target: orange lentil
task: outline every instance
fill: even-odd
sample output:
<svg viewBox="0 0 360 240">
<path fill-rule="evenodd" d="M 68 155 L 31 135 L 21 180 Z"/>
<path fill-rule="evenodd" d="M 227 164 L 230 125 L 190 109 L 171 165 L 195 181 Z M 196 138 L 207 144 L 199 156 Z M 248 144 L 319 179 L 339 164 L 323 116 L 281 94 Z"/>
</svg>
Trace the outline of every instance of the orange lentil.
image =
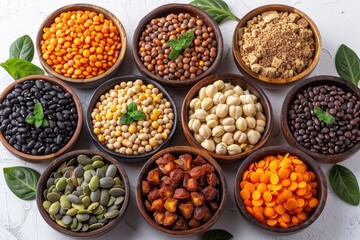
<svg viewBox="0 0 360 240">
<path fill-rule="evenodd" d="M 276 227 L 287 228 L 298 225 L 307 219 L 309 212 L 313 210 L 319 203 L 317 197 L 317 183 L 315 174 L 311 171 L 307 171 L 307 166 L 298 157 L 287 154 L 284 156 L 280 155 L 274 156 L 268 156 L 257 162 L 251 164 L 242 176 L 242 180 L 240 183 L 240 196 L 248 212 L 256 219 L 266 225 Z"/>
<path fill-rule="evenodd" d="M 115 64 L 120 54 L 121 45 L 119 32 L 112 20 L 106 19 L 104 15 L 94 12 L 78 10 L 80 11 L 71 11 L 60 13 L 49 27 L 44 28 L 41 43 L 41 50 L 43 57 L 52 68 L 62 74 L 76 79 L 80 78 L 97 76 L 102 74 Z M 98 61 L 110 59 L 103 63 Z M 63 66 L 67 63 L 67 68 Z M 91 70 L 87 70 L 89 66 Z M 73 65 L 75 69 L 71 68 Z"/>
</svg>

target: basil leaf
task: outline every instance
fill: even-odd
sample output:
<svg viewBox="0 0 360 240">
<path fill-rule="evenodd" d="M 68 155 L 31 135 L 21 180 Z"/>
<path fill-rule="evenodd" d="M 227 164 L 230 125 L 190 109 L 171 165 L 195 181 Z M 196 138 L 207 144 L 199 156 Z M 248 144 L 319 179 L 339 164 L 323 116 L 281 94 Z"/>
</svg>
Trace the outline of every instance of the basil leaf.
<svg viewBox="0 0 360 240">
<path fill-rule="evenodd" d="M 30 124 L 34 124 L 35 120 L 35 118 L 33 114 L 29 114 L 26 118 L 25 121 Z"/>
<path fill-rule="evenodd" d="M 16 58 L 12 58 L 10 59 L 9 59 L 5 62 L 0 64 L 15 80 L 24 77 L 31 75 L 40 74 L 44 75 L 44 71 L 40 68 L 33 64 L 25 60 L 20 59 Z"/>
<path fill-rule="evenodd" d="M 45 127 L 49 126 L 48 120 L 44 118 L 42 122 L 42 125 L 40 126 Z"/>
<path fill-rule="evenodd" d="M 228 240 L 233 238 L 233 235 L 226 231 L 221 229 L 213 229 L 208 231 L 202 236 L 202 240 Z"/>
<path fill-rule="evenodd" d="M 319 120 L 329 125 L 333 124 L 334 122 L 335 124 L 335 117 L 334 117 L 330 114 L 322 110 L 320 107 L 316 106 L 315 106 L 313 110 L 314 113 Z"/>
<path fill-rule="evenodd" d="M 135 110 L 137 111 L 131 112 L 130 111 L 129 115 L 132 119 L 136 121 L 143 120 L 146 118 L 146 114 L 143 112 L 139 110 Z"/>
<path fill-rule="evenodd" d="M 194 38 L 194 31 L 189 31 L 179 36 L 179 40 L 181 41 L 182 45 L 182 49 L 188 48 L 192 42 Z"/>
<path fill-rule="evenodd" d="M 35 122 L 34 123 L 36 128 L 40 128 L 42 126 L 42 122 L 44 121 L 35 118 Z"/>
<path fill-rule="evenodd" d="M 173 60 L 177 58 L 180 53 L 180 51 L 178 50 L 172 49 L 169 55 L 169 59 Z"/>
<path fill-rule="evenodd" d="M 131 102 L 128 106 L 127 110 L 128 112 L 132 112 L 136 110 L 137 110 L 137 104 L 133 102 Z"/>
<path fill-rule="evenodd" d="M 189 3 L 197 7 L 198 7 L 206 12 L 219 24 L 228 18 L 231 18 L 236 20 L 239 21 L 240 19 L 230 12 L 228 5 L 222 0 L 195 0 Z"/>
<path fill-rule="evenodd" d="M 35 199 L 36 193 L 36 189 L 37 185 L 40 175 L 38 172 L 30 168 L 17 166 L 19 167 L 15 167 L 3 168 L 4 177 L 8 187 L 16 196 L 24 200 L 31 200 Z"/>
<path fill-rule="evenodd" d="M 332 168 L 330 172 L 329 179 L 330 184 L 335 193 L 344 201 L 350 204 L 355 205 L 359 205 L 360 197 L 360 193 L 358 183 L 356 178 L 354 174 L 347 168 L 343 166 L 336 164 L 332 167 Z"/>
<path fill-rule="evenodd" d="M 337 71 L 341 78 L 342 78 L 353 83 L 353 84 L 358 85 L 358 84 L 360 80 L 360 62 L 359 58 L 353 50 L 346 46 L 347 45 L 342 44 L 339 48 L 336 54 L 335 59 L 335 63 Z"/>
<path fill-rule="evenodd" d="M 322 121 L 329 125 L 334 124 L 335 122 L 335 118 L 331 115 L 327 113 L 325 113 L 322 119 L 324 120 Z"/>
<path fill-rule="evenodd" d="M 128 113 L 124 113 L 126 114 L 122 114 L 120 118 L 120 123 L 125 125 L 130 124 L 134 121 L 133 120 L 129 115 Z"/>
<path fill-rule="evenodd" d="M 177 42 L 177 40 L 168 40 L 167 44 L 172 48 L 174 47 Z"/>
<path fill-rule="evenodd" d="M 34 108 L 34 112 L 35 120 L 42 120 L 44 118 L 44 114 L 42 106 L 40 102 L 38 100 L 35 104 Z"/>
<path fill-rule="evenodd" d="M 9 58 L 17 58 L 25 60 L 31 62 L 33 58 L 34 54 L 34 45 L 32 39 L 27 35 L 25 35 L 17 39 L 11 44 L 10 49 Z"/>
</svg>

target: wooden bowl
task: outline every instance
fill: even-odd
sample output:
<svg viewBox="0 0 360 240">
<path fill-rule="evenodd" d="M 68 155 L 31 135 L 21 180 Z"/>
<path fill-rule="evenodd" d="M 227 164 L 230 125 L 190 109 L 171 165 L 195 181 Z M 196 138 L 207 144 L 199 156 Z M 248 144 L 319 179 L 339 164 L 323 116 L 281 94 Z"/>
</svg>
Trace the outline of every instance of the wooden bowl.
<svg viewBox="0 0 360 240">
<path fill-rule="evenodd" d="M 162 150 L 155 154 L 145 163 L 140 172 L 137 183 L 136 194 L 136 201 L 140 212 L 148 224 L 154 228 L 168 234 L 175 236 L 193 235 L 197 235 L 202 233 L 209 229 L 220 217 L 224 209 L 227 198 L 227 190 L 226 179 L 223 173 L 221 168 L 218 164 L 209 154 L 202 150 L 193 147 L 185 146 L 174 146 Z M 200 156 L 209 163 L 215 168 L 215 172 L 219 178 L 220 190 L 220 194 L 219 207 L 211 219 L 207 222 L 203 224 L 196 228 L 184 230 L 173 230 L 157 224 L 153 218 L 148 212 L 144 204 L 144 198 L 142 195 L 142 181 L 146 180 L 148 172 L 156 166 L 155 161 L 160 157 L 167 153 L 172 154 L 177 156 L 178 155 L 187 153 L 193 156 L 193 157 Z"/>
<path fill-rule="evenodd" d="M 323 172 L 318 164 L 308 155 L 299 150 L 292 147 L 286 146 L 269 146 L 261 149 L 247 157 L 245 161 L 241 164 L 238 170 L 235 178 L 234 187 L 234 195 L 236 204 L 241 214 L 245 219 L 246 221 L 260 229 L 267 232 L 272 233 L 279 235 L 286 235 L 298 232 L 304 229 L 310 225 L 319 217 L 325 206 L 327 198 L 327 183 L 326 178 Z M 318 192 L 317 199 L 318 197 L 319 202 L 318 206 L 313 209 L 308 218 L 302 223 L 296 226 L 285 228 L 275 227 L 271 227 L 260 222 L 251 215 L 250 215 L 245 206 L 240 196 L 240 183 L 242 180 L 242 176 L 244 172 L 251 164 L 259 161 L 265 157 L 279 154 L 284 155 L 288 153 L 291 155 L 299 157 L 307 166 L 309 170 L 314 171 L 318 184 L 317 188 Z"/>
<path fill-rule="evenodd" d="M 56 152 L 51 154 L 45 155 L 33 155 L 24 153 L 16 149 L 11 145 L 7 141 L 1 131 L 0 134 L 0 140 L 7 150 L 16 156 L 26 161 L 35 163 L 39 163 L 53 159 L 66 152 L 73 148 L 75 143 L 79 137 L 82 127 L 83 115 L 81 103 L 78 97 L 74 91 L 67 84 L 52 77 L 47 76 L 43 75 L 30 75 L 32 76 L 25 77 L 15 81 L 6 88 L 0 95 L 0 102 L 2 102 L 11 90 L 13 90 L 16 84 L 24 82 L 30 80 L 37 80 L 39 79 L 57 85 L 62 88 L 65 92 L 69 92 L 72 96 L 73 101 L 74 101 L 77 112 L 78 119 L 76 128 L 74 133 L 69 142 L 64 146 Z"/>
<path fill-rule="evenodd" d="M 68 152 L 60 156 L 54 161 L 49 164 L 43 173 L 42 173 L 38 182 L 36 194 L 36 201 L 37 207 L 43 219 L 54 229 L 59 232 L 67 235 L 72 237 L 81 238 L 87 238 L 92 239 L 98 236 L 102 235 L 106 233 L 115 227 L 121 220 L 124 216 L 126 212 L 130 199 L 130 185 L 128 177 L 124 169 L 118 161 L 106 153 L 94 150 L 86 149 Z M 120 209 L 119 210 L 120 212 L 118 216 L 110 221 L 102 227 L 98 229 L 90 231 L 84 232 L 75 232 L 68 229 L 60 226 L 49 216 L 48 212 L 44 209 L 43 204 L 45 200 L 43 192 L 47 188 L 46 185 L 51 173 L 55 172 L 61 164 L 81 154 L 91 156 L 98 155 L 103 157 L 105 163 L 114 164 L 117 168 L 119 176 L 124 183 L 124 187 L 125 193 L 124 200 Z"/>
<path fill-rule="evenodd" d="M 266 143 L 270 136 L 273 126 L 273 117 L 272 108 L 269 100 L 263 90 L 242 76 L 230 73 L 223 73 L 211 75 L 203 79 L 191 88 L 186 96 L 182 105 L 181 112 L 181 125 L 185 138 L 189 144 L 191 146 L 202 149 L 208 153 L 214 158 L 222 162 L 227 163 L 238 161 L 244 158 L 250 154 L 258 150 Z M 254 148 L 248 151 L 242 152 L 238 154 L 232 155 L 227 154 L 225 155 L 221 155 L 214 152 L 208 151 L 203 148 L 200 143 L 198 143 L 194 137 L 193 132 L 191 132 L 188 126 L 189 118 L 188 113 L 191 100 L 197 96 L 201 88 L 210 84 L 218 80 L 222 80 L 226 83 L 228 82 L 234 85 L 238 85 L 244 89 L 248 90 L 259 99 L 257 100 L 262 104 L 266 118 L 266 125 L 265 130 L 262 134 L 261 138 Z"/>
<path fill-rule="evenodd" d="M 47 17 L 42 23 L 37 34 L 36 43 L 36 49 L 39 60 L 41 64 L 47 73 L 63 81 L 74 84 L 78 87 L 86 88 L 98 86 L 102 82 L 110 78 L 116 74 L 120 67 L 123 62 L 125 56 L 127 43 L 126 33 L 124 27 L 116 16 L 107 10 L 99 6 L 94 5 L 90 4 L 70 4 L 72 5 L 67 5 L 60 8 L 51 13 Z M 105 18 L 111 20 L 116 27 L 119 32 L 120 37 L 121 41 L 121 47 L 119 55 L 117 60 L 114 65 L 102 74 L 95 77 L 82 79 L 74 79 L 63 75 L 56 72 L 46 61 L 43 57 L 41 50 L 41 43 L 44 28 L 49 27 L 62 12 L 73 11 L 77 10 L 88 11 L 92 11 L 103 14 Z"/>
<path fill-rule="evenodd" d="M 175 132 L 177 126 L 177 122 L 178 116 L 176 104 L 172 96 L 158 83 L 148 78 L 143 76 L 133 75 L 126 75 L 128 76 L 117 77 L 109 80 L 104 83 L 97 88 L 91 97 L 88 107 L 86 115 L 86 122 L 87 128 L 90 134 L 91 138 L 100 151 L 104 151 L 116 157 L 120 161 L 126 163 L 140 163 L 145 161 L 162 148 L 169 145 Z M 162 92 L 165 97 L 170 101 L 172 106 L 174 115 L 173 126 L 169 135 L 167 139 L 157 148 L 149 152 L 139 155 L 131 155 L 121 154 L 112 150 L 108 148 L 103 144 L 99 142 L 93 130 L 91 115 L 92 110 L 102 94 L 108 91 L 121 82 L 134 81 L 138 79 L 141 79 L 144 83 L 148 84 L 152 84 Z"/>
<path fill-rule="evenodd" d="M 252 79 L 266 87 L 274 88 L 274 85 L 281 85 L 297 81 L 304 78 L 310 74 L 316 66 L 320 58 L 321 53 L 322 49 L 322 43 L 320 34 L 319 30 L 311 18 L 301 11 L 300 10 L 290 6 L 277 4 L 273 4 L 269 5 L 265 5 L 257 8 L 251 11 L 242 18 L 237 25 L 234 32 L 233 39 L 233 55 L 236 64 L 240 71 L 246 76 Z M 279 11 L 293 13 L 297 14 L 308 21 L 310 29 L 313 31 L 313 35 L 315 42 L 315 49 L 313 58 L 312 62 L 304 71 L 299 74 L 289 78 L 269 78 L 256 73 L 251 70 L 244 62 L 240 53 L 239 40 L 239 32 L 240 28 L 245 27 L 248 21 L 260 14 L 264 12 L 271 11 L 275 11 Z"/>
<path fill-rule="evenodd" d="M 222 34 L 217 23 L 207 13 L 200 9 L 192 5 L 188 4 L 165 4 L 155 9 L 142 18 L 134 32 L 133 41 L 132 40 L 133 50 L 133 57 L 136 65 L 141 74 L 145 75 L 154 80 L 165 86 L 174 87 L 191 86 L 197 82 L 201 79 L 215 72 L 218 68 L 221 62 L 223 53 L 223 41 Z M 217 41 L 217 55 L 214 61 L 207 71 L 200 75 L 192 79 L 188 79 L 183 81 L 179 80 L 167 80 L 150 72 L 144 65 L 140 58 L 139 51 L 138 43 L 142 33 L 145 27 L 151 20 L 155 18 L 164 17 L 169 14 L 174 13 L 182 13 L 182 12 L 191 14 L 193 16 L 197 16 L 201 18 L 207 26 L 212 27 Z"/>
<path fill-rule="evenodd" d="M 288 123 L 288 116 L 290 107 L 297 93 L 311 86 L 316 86 L 326 84 L 331 84 L 342 88 L 343 90 L 352 92 L 356 96 L 359 101 L 360 99 L 360 89 L 356 86 L 349 82 L 337 77 L 331 76 L 315 76 L 298 83 L 290 90 L 285 98 L 282 108 L 280 120 L 281 129 L 285 138 L 289 145 L 298 149 L 311 156 L 317 161 L 321 163 L 337 163 L 347 159 L 354 155 L 360 148 L 360 141 L 350 149 L 342 153 L 334 154 L 327 154 L 315 153 L 299 144 L 293 136 Z"/>
</svg>

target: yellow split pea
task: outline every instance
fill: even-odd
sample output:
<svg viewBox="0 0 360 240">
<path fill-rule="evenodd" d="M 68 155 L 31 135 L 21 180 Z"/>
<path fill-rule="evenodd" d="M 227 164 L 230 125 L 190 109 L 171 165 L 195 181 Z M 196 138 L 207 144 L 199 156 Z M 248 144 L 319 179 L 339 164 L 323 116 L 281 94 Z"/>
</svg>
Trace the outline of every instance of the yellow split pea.
<svg viewBox="0 0 360 240">
<path fill-rule="evenodd" d="M 171 103 L 159 91 L 159 89 L 150 84 L 146 85 L 139 79 L 135 81 L 122 82 L 104 94 L 100 96 L 99 100 L 92 111 L 91 115 L 94 133 L 100 142 L 106 145 L 109 149 L 122 154 L 131 155 L 137 155 L 146 153 L 155 149 L 167 139 L 173 126 L 174 115 Z M 121 124 L 119 120 L 121 115 L 127 112 L 127 106 L 133 102 L 137 104 L 137 108 L 146 114 L 146 119 L 125 125 Z"/>
</svg>

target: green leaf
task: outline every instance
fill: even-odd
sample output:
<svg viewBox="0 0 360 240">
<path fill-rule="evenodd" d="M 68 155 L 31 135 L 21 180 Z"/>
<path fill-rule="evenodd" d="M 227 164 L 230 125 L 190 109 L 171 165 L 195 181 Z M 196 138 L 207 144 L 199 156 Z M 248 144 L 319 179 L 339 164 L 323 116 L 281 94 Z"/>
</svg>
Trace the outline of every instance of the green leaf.
<svg viewBox="0 0 360 240">
<path fill-rule="evenodd" d="M 30 168 L 18 166 L 16 167 L 3 168 L 4 177 L 9 188 L 16 196 L 24 200 L 31 200 L 35 199 L 36 193 L 36 189 L 40 174 L 36 171 Z"/>
<path fill-rule="evenodd" d="M 143 120 L 146 118 L 146 114 L 143 111 L 139 110 L 135 110 L 137 111 L 130 112 L 128 113 L 131 118 L 136 121 Z"/>
<path fill-rule="evenodd" d="M 131 102 L 128 106 L 127 110 L 128 112 L 132 112 L 136 110 L 137 110 L 137 104 L 135 102 Z"/>
<path fill-rule="evenodd" d="M 168 40 L 167 44 L 172 48 L 177 44 L 177 40 Z"/>
<path fill-rule="evenodd" d="M 44 117 L 43 107 L 42 107 L 41 103 L 37 100 L 36 104 L 35 102 L 34 110 L 35 122 L 36 120 L 40 120 L 42 121 Z"/>
<path fill-rule="evenodd" d="M 193 31 L 189 31 L 182 34 L 175 40 L 170 40 L 167 42 L 170 47 L 171 47 L 171 51 L 169 55 L 169 59 L 173 60 L 177 58 L 182 50 L 185 49 L 190 46 L 194 38 L 194 33 Z"/>
<path fill-rule="evenodd" d="M 172 60 L 176 59 L 180 53 L 180 51 L 178 50 L 172 49 L 169 55 L 169 59 Z"/>
<path fill-rule="evenodd" d="M 120 123 L 125 125 L 130 124 L 134 121 L 129 115 L 128 113 L 124 113 L 126 114 L 122 114 L 120 118 Z"/>
<path fill-rule="evenodd" d="M 10 49 L 9 58 L 17 58 L 25 60 L 31 62 L 33 58 L 34 54 L 34 45 L 32 39 L 27 35 L 25 35 L 19 38 L 11 44 Z"/>
<path fill-rule="evenodd" d="M 202 236 L 202 240 L 228 240 L 233 238 L 233 235 L 226 231 L 221 229 L 213 229 L 208 231 Z"/>
<path fill-rule="evenodd" d="M 9 59 L 5 62 L 0 64 L 15 80 L 24 77 L 31 75 L 40 74 L 44 75 L 44 71 L 40 68 L 33 64 L 25 60 L 20 59 L 16 58 L 12 58 L 10 59 Z"/>
<path fill-rule="evenodd" d="M 358 84 L 360 80 L 360 62 L 359 58 L 353 50 L 346 46 L 347 45 L 342 44 L 339 48 L 336 54 L 335 61 L 336 68 L 338 73 L 340 77 L 356 85 L 358 85 Z"/>
<path fill-rule="evenodd" d="M 32 113 L 30 114 L 26 117 L 25 121 L 30 124 L 34 124 L 35 120 L 35 118 L 33 114 Z"/>
<path fill-rule="evenodd" d="M 179 36 L 179 41 L 181 41 L 182 47 L 182 49 L 188 48 L 192 42 L 194 38 L 194 31 L 189 31 Z"/>
<path fill-rule="evenodd" d="M 335 117 L 334 117 L 330 114 L 322 110 L 320 107 L 316 106 L 315 106 L 313 110 L 314 113 L 319 120 L 329 125 L 334 124 L 335 122 Z"/>
<path fill-rule="evenodd" d="M 35 122 L 34 123 L 36 128 L 40 128 L 42 125 L 43 120 L 40 120 L 35 118 Z"/>
<path fill-rule="evenodd" d="M 228 18 L 232 18 L 238 21 L 241 19 L 237 18 L 234 14 L 232 14 L 228 6 L 224 1 L 220 0 L 195 0 L 189 3 L 197 7 L 198 7 L 206 12 L 219 24 Z"/>
<path fill-rule="evenodd" d="M 355 205 L 359 205 L 360 197 L 360 193 L 358 183 L 356 178 L 354 174 L 347 168 L 343 166 L 336 164 L 332 167 L 332 168 L 330 172 L 329 179 L 330 184 L 335 193 L 344 201 L 350 204 Z"/>
<path fill-rule="evenodd" d="M 48 121 L 45 117 L 42 122 L 42 125 L 40 126 L 45 127 L 49 126 L 49 125 Z"/>
</svg>

